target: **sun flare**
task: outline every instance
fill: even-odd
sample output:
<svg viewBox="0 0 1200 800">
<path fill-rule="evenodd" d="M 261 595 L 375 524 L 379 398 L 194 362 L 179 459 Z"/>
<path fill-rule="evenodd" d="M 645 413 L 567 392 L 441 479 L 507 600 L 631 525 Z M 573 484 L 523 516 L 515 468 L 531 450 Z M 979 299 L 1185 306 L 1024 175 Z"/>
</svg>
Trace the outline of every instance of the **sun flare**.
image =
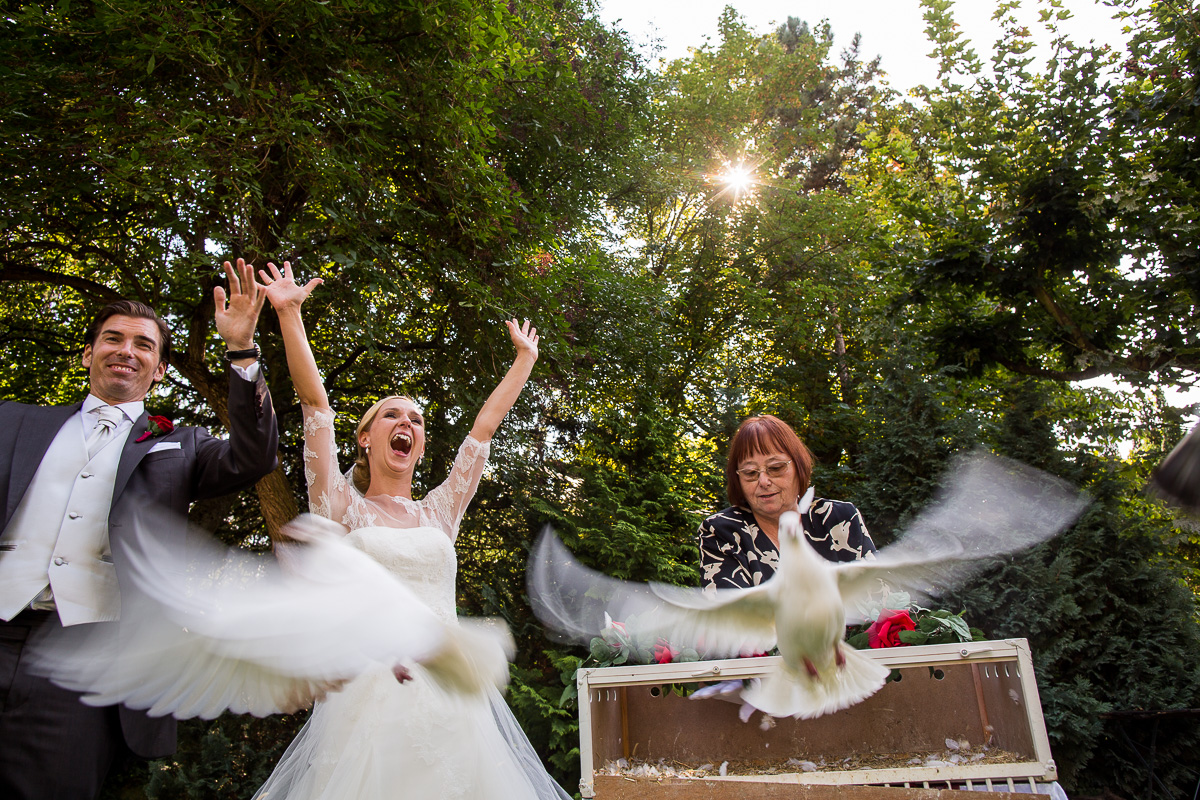
<svg viewBox="0 0 1200 800">
<path fill-rule="evenodd" d="M 754 169 L 740 162 L 736 164 L 727 164 L 725 170 L 717 176 L 717 182 L 724 186 L 725 190 L 736 197 L 740 197 L 750 192 L 756 183 Z"/>
</svg>

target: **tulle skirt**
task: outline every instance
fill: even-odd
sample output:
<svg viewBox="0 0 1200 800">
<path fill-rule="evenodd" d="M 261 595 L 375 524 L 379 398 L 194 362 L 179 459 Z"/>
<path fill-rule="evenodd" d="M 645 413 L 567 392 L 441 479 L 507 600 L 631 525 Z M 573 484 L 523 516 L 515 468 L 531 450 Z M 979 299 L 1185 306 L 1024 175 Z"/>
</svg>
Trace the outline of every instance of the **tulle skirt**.
<svg viewBox="0 0 1200 800">
<path fill-rule="evenodd" d="M 413 679 L 401 685 L 382 664 L 352 681 L 317 706 L 268 779 L 255 795 L 255 800 L 424 800 L 459 798 L 466 800 L 569 800 L 569 796 L 551 779 L 498 691 L 492 689 L 484 696 L 465 696 L 444 692 L 419 665 L 411 668 Z"/>
</svg>

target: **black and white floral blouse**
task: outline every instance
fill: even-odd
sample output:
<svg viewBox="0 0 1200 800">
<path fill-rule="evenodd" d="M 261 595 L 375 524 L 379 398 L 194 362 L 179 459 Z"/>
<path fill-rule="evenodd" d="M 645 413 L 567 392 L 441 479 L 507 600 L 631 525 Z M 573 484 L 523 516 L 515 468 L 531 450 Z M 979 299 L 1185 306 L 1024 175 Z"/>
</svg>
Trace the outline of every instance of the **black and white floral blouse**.
<svg viewBox="0 0 1200 800">
<path fill-rule="evenodd" d="M 747 588 L 758 585 L 773 576 L 779 562 L 779 551 L 761 529 L 750 510 L 739 507 L 731 507 L 709 517 L 699 526 L 698 539 L 701 563 L 701 585 L 707 588 Z M 829 561 L 849 561 L 874 558 L 875 547 L 860 513 L 854 505 L 848 502 L 816 498 L 802 519 L 805 534 L 816 551 Z"/>
</svg>

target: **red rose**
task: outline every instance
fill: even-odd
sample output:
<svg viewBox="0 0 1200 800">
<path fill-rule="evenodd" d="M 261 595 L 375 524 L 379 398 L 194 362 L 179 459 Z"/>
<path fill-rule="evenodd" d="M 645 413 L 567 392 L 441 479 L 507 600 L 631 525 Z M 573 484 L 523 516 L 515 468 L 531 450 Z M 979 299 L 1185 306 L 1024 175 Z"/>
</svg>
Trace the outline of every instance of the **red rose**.
<svg viewBox="0 0 1200 800">
<path fill-rule="evenodd" d="M 136 439 L 135 444 L 157 436 L 170 434 L 174 429 L 174 425 L 168 418 L 158 415 L 150 415 L 147 420 L 148 429 Z"/>
<path fill-rule="evenodd" d="M 884 609 L 877 620 L 870 625 L 867 632 L 870 648 L 879 648 L 905 646 L 898 636 L 900 632 L 906 630 L 915 630 L 916 626 L 914 622 L 907 611 Z"/>
<path fill-rule="evenodd" d="M 663 664 L 672 662 L 679 651 L 673 649 L 666 640 L 660 638 L 654 648 L 653 655 L 655 663 Z"/>
</svg>

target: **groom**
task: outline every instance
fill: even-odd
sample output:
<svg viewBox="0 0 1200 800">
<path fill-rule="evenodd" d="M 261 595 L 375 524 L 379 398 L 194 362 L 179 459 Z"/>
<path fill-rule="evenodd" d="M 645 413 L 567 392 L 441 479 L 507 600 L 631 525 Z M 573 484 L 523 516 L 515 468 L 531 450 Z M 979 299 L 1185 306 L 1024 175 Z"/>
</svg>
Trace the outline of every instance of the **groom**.
<svg viewBox="0 0 1200 800">
<path fill-rule="evenodd" d="M 251 268 L 238 259 L 236 271 L 226 262 L 230 291 L 216 288 L 216 324 L 231 365 L 229 397 L 230 438 L 217 440 L 201 428 L 175 427 L 163 417 L 148 417 L 143 404 L 153 384 L 164 377 L 170 352 L 169 329 L 149 306 L 121 300 L 101 309 L 88 331 L 81 361 L 89 375 L 89 395 L 81 405 L 46 407 L 0 401 L 0 502 L 3 506 L 3 526 L 0 530 L 0 798 L 96 798 L 111 765 L 125 753 L 153 759 L 175 752 L 175 720 L 150 717 L 124 706 L 95 708 L 80 703 L 77 696 L 27 672 L 27 640 L 40 629 L 107 622 L 119 618 L 122 547 L 129 546 L 136 512 L 149 506 L 170 509 L 180 521 L 178 529 L 154 531 L 173 546 L 183 546 L 187 510 L 190 502 L 248 488 L 274 468 L 278 441 L 276 420 L 252 339 L 265 295 Z"/>
</svg>

